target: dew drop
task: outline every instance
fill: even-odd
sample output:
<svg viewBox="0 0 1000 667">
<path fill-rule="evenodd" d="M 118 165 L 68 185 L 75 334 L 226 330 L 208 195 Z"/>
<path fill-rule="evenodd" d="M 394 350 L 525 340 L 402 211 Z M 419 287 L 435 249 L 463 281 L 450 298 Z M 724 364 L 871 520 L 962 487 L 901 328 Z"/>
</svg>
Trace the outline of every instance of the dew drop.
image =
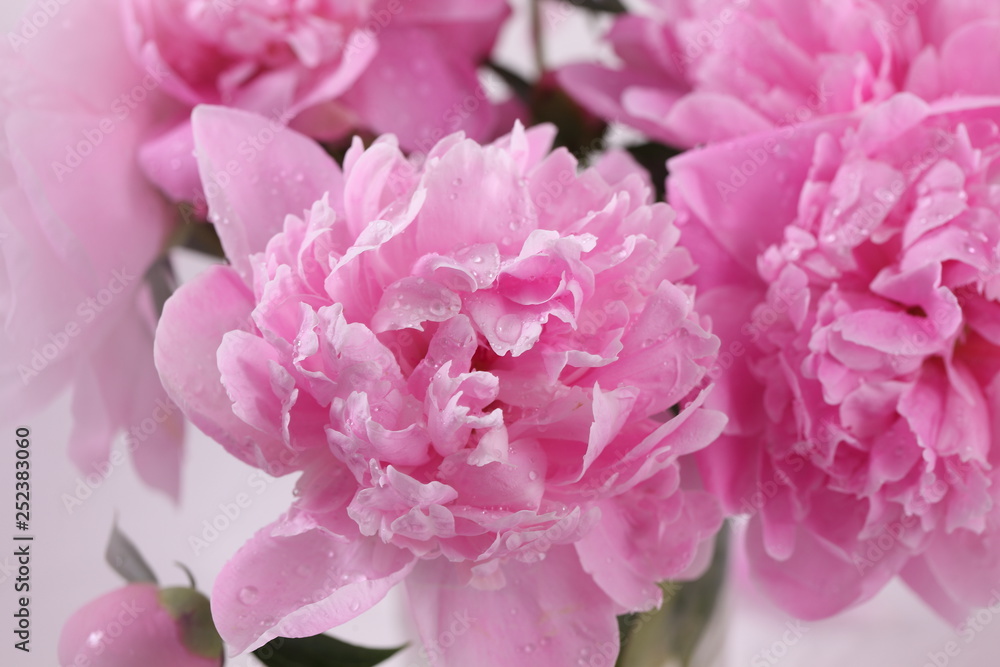
<svg viewBox="0 0 1000 667">
<path fill-rule="evenodd" d="M 454 187 L 459 187 L 463 185 L 463 181 L 462 178 L 455 178 L 453 182 Z"/>
<path fill-rule="evenodd" d="M 528 654 L 532 653 L 535 649 L 536 648 L 534 644 L 529 643 L 522 646 L 521 649 L 522 652 Z"/>
<path fill-rule="evenodd" d="M 538 473 L 535 471 L 531 471 L 528 473 L 528 477 L 530 481 L 536 481 L 538 477 Z"/>
<path fill-rule="evenodd" d="M 241 602 L 246 605 L 255 605 L 259 598 L 259 593 L 258 589 L 252 586 L 247 586 L 240 590 L 238 597 Z"/>
<path fill-rule="evenodd" d="M 449 199 L 452 201 L 453 201 L 457 200 L 458 196 L 458 194 L 453 192 L 449 195 Z"/>
<path fill-rule="evenodd" d="M 516 315 L 512 314 L 508 314 L 499 318 L 496 325 L 496 332 L 499 339 L 508 343 L 515 343 L 521 335 L 522 329 L 521 319 Z"/>
<path fill-rule="evenodd" d="M 350 611 L 355 612 L 359 610 L 361 605 L 359 601 L 356 600 L 351 602 L 350 607 Z"/>
</svg>

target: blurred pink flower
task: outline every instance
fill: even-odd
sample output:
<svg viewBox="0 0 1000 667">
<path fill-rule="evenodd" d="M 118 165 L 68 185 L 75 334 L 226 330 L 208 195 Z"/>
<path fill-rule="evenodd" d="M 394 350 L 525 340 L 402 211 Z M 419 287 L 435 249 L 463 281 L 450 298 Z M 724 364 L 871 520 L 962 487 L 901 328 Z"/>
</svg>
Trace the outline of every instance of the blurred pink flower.
<svg viewBox="0 0 1000 667">
<path fill-rule="evenodd" d="M 140 66 L 165 73 L 163 88 L 184 106 L 166 117 L 160 135 L 143 145 L 142 162 L 147 174 L 175 200 L 201 202 L 197 166 L 193 156 L 190 110 L 199 103 L 223 105 L 257 112 L 321 140 L 338 139 L 355 130 L 395 133 L 406 150 L 427 150 L 442 137 L 460 129 L 479 141 L 491 138 L 513 121 L 512 109 L 495 107 L 478 81 L 477 68 L 487 58 L 509 9 L 505 0 L 205 0 L 125 0 L 126 34 Z"/>
<path fill-rule="evenodd" d="M 214 631 L 201 626 L 211 623 L 208 599 L 191 589 L 158 589 L 156 584 L 130 584 L 87 603 L 69 618 L 62 629 L 58 646 L 59 663 L 61 667 L 218 667 L 222 664 L 222 645 Z"/>
<path fill-rule="evenodd" d="M 956 99 L 930 106 L 910 94 L 899 94 L 862 115 L 829 117 L 802 126 L 693 151 L 670 161 L 669 195 L 696 263 L 699 305 L 722 340 L 718 362 L 709 373 L 719 384 L 707 404 L 731 416 L 720 442 L 699 455 L 703 476 L 730 512 L 749 514 L 747 549 L 754 574 L 777 602 L 803 618 L 825 617 L 868 598 L 898 574 L 949 620 L 958 621 L 1000 581 L 1000 287 L 1000 189 L 996 181 L 1000 152 L 1000 98 Z"/>
<path fill-rule="evenodd" d="M 95 0 L 61 6 L 59 16 L 27 39 L 12 31 L 14 51 L 4 56 L 0 65 L 0 316 L 0 400 L 6 414 L 22 417 L 44 406 L 65 390 L 72 388 L 74 427 L 70 440 L 70 456 L 84 474 L 104 476 L 111 470 L 108 460 L 112 441 L 121 431 L 131 431 L 130 445 L 137 470 L 144 480 L 176 498 L 179 488 L 182 429 L 181 413 L 167 401 L 152 363 L 153 305 L 143 277 L 165 243 L 173 219 L 165 202 L 140 173 L 135 157 L 137 144 L 148 134 L 161 98 L 149 90 L 152 74 L 136 69 L 119 34 L 106 28 L 118 20 L 118 0 Z M 122 101 L 137 90 L 152 98 L 149 103 L 128 108 Z M 36 3 L 25 14 L 35 16 L 42 11 Z"/>
<path fill-rule="evenodd" d="M 168 303 L 157 333 L 156 361 L 164 383 L 192 421 L 241 459 L 277 475 L 304 470 L 291 511 L 247 542 L 220 574 L 213 593 L 214 614 L 222 636 L 239 652 L 274 637 L 320 633 L 361 614 L 404 578 L 428 658 L 436 665 L 554 665 L 595 656 L 612 663 L 619 647 L 615 613 L 652 608 L 662 599 L 657 582 L 702 568 L 721 518 L 715 501 L 682 472 L 679 457 L 707 446 L 723 428 L 725 416 L 702 408 L 704 375 L 718 347 L 692 310 L 692 290 L 678 283 L 692 270 L 666 204 L 654 204 L 647 177 L 625 154 L 611 153 L 583 174 L 565 149 L 549 153 L 554 128 L 516 129 L 489 147 L 454 134 L 433 147 L 421 167 L 403 157 L 393 137 L 383 137 L 367 150 L 356 140 L 341 171 L 313 142 L 290 131 L 280 132 L 253 169 L 243 168 L 227 188 L 210 188 L 210 205 L 232 266 L 214 268 L 180 289 Z M 264 118 L 228 109 L 201 107 L 193 121 L 203 174 L 214 173 L 247 137 L 268 126 Z M 658 416 L 682 401 L 681 412 L 664 423 Z M 269 184 L 298 183 L 268 196 Z"/>
<path fill-rule="evenodd" d="M 1000 4 L 973 0 L 859 0 L 852 2 L 829 2 L 825 0 L 652 0 L 647 11 L 620 17 L 607 37 L 621 61 L 616 68 L 587 64 L 571 65 L 560 72 L 561 81 L 578 100 L 600 115 L 632 126 L 661 141 L 684 148 L 792 124 L 882 100 L 899 91 L 910 91 L 929 101 L 957 94 L 1000 94 L 1000 71 L 982 54 L 993 52 L 1000 37 Z"/>
</svg>

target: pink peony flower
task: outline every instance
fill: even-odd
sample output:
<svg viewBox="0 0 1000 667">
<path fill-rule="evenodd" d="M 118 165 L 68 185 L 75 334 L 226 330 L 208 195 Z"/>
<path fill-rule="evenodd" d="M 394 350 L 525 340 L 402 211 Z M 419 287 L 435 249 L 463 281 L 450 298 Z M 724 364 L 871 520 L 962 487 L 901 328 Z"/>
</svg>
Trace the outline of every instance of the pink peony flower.
<svg viewBox="0 0 1000 667">
<path fill-rule="evenodd" d="M 702 381 L 718 345 L 692 311 L 692 291 L 679 283 L 692 268 L 666 205 L 651 203 L 651 186 L 628 156 L 614 152 L 583 174 L 565 149 L 549 153 L 554 128 L 516 129 L 488 147 L 454 134 L 435 145 L 422 166 L 406 160 L 391 136 L 366 149 L 356 140 L 341 171 L 314 143 L 291 131 L 280 132 L 253 168 L 242 167 L 227 188 L 205 187 L 232 267 L 217 267 L 179 290 L 168 303 L 157 333 L 156 360 L 164 383 L 192 421 L 241 459 L 277 475 L 303 470 L 292 510 L 250 540 L 222 571 L 212 596 L 220 634 L 239 652 L 277 636 L 304 636 L 324 631 L 359 615 L 404 578 L 426 653 L 434 665 L 554 665 L 596 656 L 610 665 L 619 647 L 615 613 L 652 608 L 662 599 L 657 582 L 701 569 L 721 519 L 714 499 L 697 489 L 680 457 L 705 446 L 723 429 L 724 415 L 703 409 Z M 238 144 L 267 126 L 260 116 L 204 106 L 195 111 L 194 128 L 203 174 L 209 177 L 230 160 Z M 658 416 L 683 400 L 681 413 L 664 422 Z"/>
<path fill-rule="evenodd" d="M 58 646 L 59 663 L 61 667 L 203 667 L 220 667 L 224 648 L 212 625 L 209 600 L 195 590 L 184 588 L 158 589 L 155 584 L 129 584 L 92 601 L 73 614 L 63 627 Z"/>
<path fill-rule="evenodd" d="M 867 113 L 825 118 L 790 131 L 765 134 L 685 154 L 670 162 L 669 195 L 698 265 L 699 305 L 722 340 L 718 363 L 709 373 L 720 385 L 707 403 L 731 416 L 723 438 L 699 458 L 707 485 L 718 494 L 729 512 L 749 515 L 746 546 L 754 574 L 777 602 L 803 618 L 827 616 L 869 598 L 897 574 L 949 620 L 960 621 L 969 607 L 982 604 L 1000 579 L 1000 309 L 1000 190 L 996 182 L 1000 145 L 1000 98 L 957 99 L 931 106 L 909 94 L 899 94 Z"/>
<path fill-rule="evenodd" d="M 60 7 L 59 19 L 32 33 L 20 26 L 10 33 L 13 48 L 0 65 L 0 301 L 0 400 L 6 414 L 23 416 L 38 409 L 69 388 L 73 390 L 74 429 L 70 439 L 70 456 L 85 475 L 106 474 L 112 439 L 122 431 L 128 431 L 136 469 L 144 480 L 176 498 L 179 488 L 182 429 L 181 413 L 168 402 L 152 363 L 153 305 L 143 275 L 161 252 L 173 220 L 165 203 L 138 171 L 134 150 L 153 124 L 157 99 L 119 114 L 117 106 L 137 89 L 156 98 L 144 85 L 150 75 L 133 66 L 121 37 L 105 28 L 118 17 L 117 0 L 94 0 Z M 31 6 L 25 17 L 41 15 L 40 5 Z"/>
<path fill-rule="evenodd" d="M 355 129 L 395 133 L 406 150 L 426 150 L 444 136 L 459 129 L 480 140 L 496 136 L 495 130 L 513 111 L 495 108 L 478 81 L 476 69 L 488 56 L 509 9 L 505 0 L 173 0 L 124 0 L 127 35 L 140 66 L 164 72 L 163 88 L 182 104 L 176 113 L 168 115 L 161 133 L 143 146 L 142 163 L 148 175 L 174 199 L 201 202 L 189 113 L 198 103 L 225 105 L 260 113 L 321 140 L 335 140 Z"/>
<path fill-rule="evenodd" d="M 1000 4 L 965 0 L 859 0 L 851 3 L 819 0 L 652 0 L 647 12 L 620 17 L 607 37 L 621 61 L 615 69 L 589 64 L 572 65 L 559 73 L 565 87 L 596 114 L 631 125 L 656 139 L 682 147 L 728 139 L 772 128 L 797 124 L 817 116 L 849 111 L 865 104 L 882 100 L 899 91 L 910 91 L 929 101 L 957 94 L 1000 94 L 1000 75 L 982 54 L 992 52 L 1000 36 Z"/>
</svg>

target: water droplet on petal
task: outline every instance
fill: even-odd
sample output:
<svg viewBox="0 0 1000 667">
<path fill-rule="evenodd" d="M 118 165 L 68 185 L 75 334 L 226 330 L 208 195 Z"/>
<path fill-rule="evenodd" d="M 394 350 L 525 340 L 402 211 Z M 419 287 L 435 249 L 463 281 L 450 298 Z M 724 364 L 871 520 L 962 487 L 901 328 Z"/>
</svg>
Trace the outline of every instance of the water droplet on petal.
<svg viewBox="0 0 1000 667">
<path fill-rule="evenodd" d="M 522 324 L 520 318 L 516 315 L 510 313 L 499 318 L 496 325 L 496 333 L 499 339 L 507 343 L 515 343 L 521 335 L 522 329 Z"/>
<path fill-rule="evenodd" d="M 535 471 L 529 471 L 528 476 L 529 480 L 533 481 L 537 480 L 539 474 Z"/>
<path fill-rule="evenodd" d="M 252 586 L 247 586 L 239 591 L 238 597 L 241 602 L 246 605 L 254 605 L 259 599 L 259 593 L 258 589 Z"/>
</svg>

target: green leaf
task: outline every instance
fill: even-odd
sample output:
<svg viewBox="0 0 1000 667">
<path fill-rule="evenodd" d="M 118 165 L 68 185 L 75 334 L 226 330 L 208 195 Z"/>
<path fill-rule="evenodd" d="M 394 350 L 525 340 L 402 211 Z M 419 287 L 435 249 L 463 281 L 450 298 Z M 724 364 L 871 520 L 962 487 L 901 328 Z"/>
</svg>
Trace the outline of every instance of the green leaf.
<svg viewBox="0 0 1000 667">
<path fill-rule="evenodd" d="M 131 583 L 158 583 L 156 576 L 135 545 L 118 527 L 115 522 L 105 553 L 105 559 L 112 568 L 127 581 Z"/>
<path fill-rule="evenodd" d="M 294 639 L 286 638 L 276 638 L 253 652 L 258 659 L 269 667 L 370 667 L 377 665 L 390 658 L 404 647 L 385 649 L 377 649 L 354 646 L 330 636 L 321 634 L 311 637 Z"/>
<path fill-rule="evenodd" d="M 192 588 L 163 588 L 159 593 L 160 603 L 178 623 L 183 644 L 193 654 L 208 658 L 221 658 L 223 654 L 223 642 L 214 625 L 208 598 Z"/>
</svg>

